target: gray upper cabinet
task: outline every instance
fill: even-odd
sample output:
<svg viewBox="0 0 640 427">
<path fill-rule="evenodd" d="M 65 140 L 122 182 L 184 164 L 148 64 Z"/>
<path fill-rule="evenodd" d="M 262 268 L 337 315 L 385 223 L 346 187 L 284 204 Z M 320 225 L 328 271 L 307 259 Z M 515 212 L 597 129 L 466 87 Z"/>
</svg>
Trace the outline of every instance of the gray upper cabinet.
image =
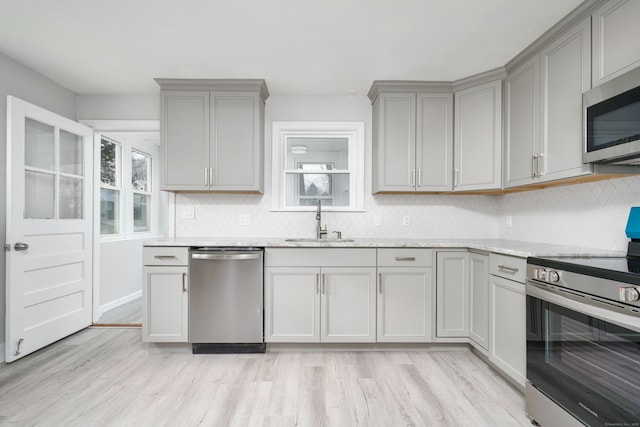
<svg viewBox="0 0 640 427">
<path fill-rule="evenodd" d="M 455 92 L 455 135 L 454 150 L 455 154 L 454 181 L 454 191 L 463 191 L 497 189 L 502 187 L 502 80 L 497 80 L 460 90 Z"/>
<path fill-rule="evenodd" d="M 368 94 L 373 104 L 373 192 L 418 192 L 451 191 L 452 187 L 453 143 L 453 95 L 449 84 L 421 84 L 417 82 L 382 82 L 376 81 Z"/>
<path fill-rule="evenodd" d="M 593 12 L 593 88 L 606 81 L 616 77 L 633 68 L 640 66 L 640 37 L 637 30 L 640 13 L 640 0 L 609 0 Z"/>
<path fill-rule="evenodd" d="M 268 93 L 265 82 L 261 80 L 213 80 L 155 79 L 161 85 L 161 122 L 162 190 L 173 191 L 202 191 L 263 192 L 263 162 L 264 106 Z"/>
<path fill-rule="evenodd" d="M 592 173 L 591 167 L 582 163 L 582 93 L 590 88 L 591 57 L 590 52 L 590 20 L 588 18 L 557 37 L 530 59 L 509 71 L 506 82 L 506 126 L 505 187 L 510 187 L 574 177 Z"/>
</svg>

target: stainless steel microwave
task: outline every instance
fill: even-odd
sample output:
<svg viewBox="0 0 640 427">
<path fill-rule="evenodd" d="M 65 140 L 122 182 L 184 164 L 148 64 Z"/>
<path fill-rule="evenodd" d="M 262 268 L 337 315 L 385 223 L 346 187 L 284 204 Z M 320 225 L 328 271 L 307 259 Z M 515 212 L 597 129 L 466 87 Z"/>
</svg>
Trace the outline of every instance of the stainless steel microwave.
<svg viewBox="0 0 640 427">
<path fill-rule="evenodd" d="M 584 118 L 584 142 L 583 163 L 591 163 L 633 165 L 640 165 L 640 67 L 638 67 L 583 94 Z"/>
</svg>

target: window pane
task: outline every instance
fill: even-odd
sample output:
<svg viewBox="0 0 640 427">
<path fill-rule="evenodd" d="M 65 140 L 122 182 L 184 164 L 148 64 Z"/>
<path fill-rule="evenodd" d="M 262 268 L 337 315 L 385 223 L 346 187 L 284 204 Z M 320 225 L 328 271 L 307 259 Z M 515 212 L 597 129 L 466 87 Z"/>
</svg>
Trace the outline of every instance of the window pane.
<svg viewBox="0 0 640 427">
<path fill-rule="evenodd" d="M 132 169 L 132 185 L 135 191 L 149 192 L 149 185 L 150 156 L 133 150 L 132 153 L 131 165 Z"/>
<path fill-rule="evenodd" d="M 53 219 L 55 206 L 55 175 L 46 173 L 35 172 L 29 171 L 25 171 L 25 208 L 24 217 L 31 219 Z"/>
<path fill-rule="evenodd" d="M 119 168 L 118 164 L 119 152 L 119 144 L 102 138 L 101 143 L 101 182 L 108 185 L 115 186 L 119 186 Z"/>
<path fill-rule="evenodd" d="M 100 213 L 101 219 L 101 235 L 119 234 L 119 218 L 120 192 L 116 190 L 104 189 L 101 189 Z"/>
<path fill-rule="evenodd" d="M 25 123 L 25 166 L 34 167 L 53 171 L 55 170 L 54 141 L 54 127 L 45 124 L 32 119 L 26 118 Z"/>
<path fill-rule="evenodd" d="M 83 219 L 83 184 L 84 180 L 81 178 L 61 177 L 60 178 L 60 194 L 59 217 L 61 219 Z"/>
<path fill-rule="evenodd" d="M 299 162 L 332 163 L 336 169 L 348 170 L 348 138 L 328 138 L 289 137 L 286 142 L 287 158 L 287 169 L 291 169 L 298 168 Z"/>
<path fill-rule="evenodd" d="M 134 215 L 134 232 L 149 231 L 150 229 L 149 219 L 150 209 L 150 196 L 141 194 L 133 193 Z"/>
<path fill-rule="evenodd" d="M 83 176 L 83 140 L 80 136 L 61 130 L 60 133 L 60 172 L 65 173 Z"/>
<path fill-rule="evenodd" d="M 327 174 L 319 173 L 287 173 L 286 178 L 286 206 L 303 206 L 316 205 L 318 200 L 321 200 L 324 206 L 348 206 L 350 201 L 349 177 L 348 173 Z"/>
</svg>

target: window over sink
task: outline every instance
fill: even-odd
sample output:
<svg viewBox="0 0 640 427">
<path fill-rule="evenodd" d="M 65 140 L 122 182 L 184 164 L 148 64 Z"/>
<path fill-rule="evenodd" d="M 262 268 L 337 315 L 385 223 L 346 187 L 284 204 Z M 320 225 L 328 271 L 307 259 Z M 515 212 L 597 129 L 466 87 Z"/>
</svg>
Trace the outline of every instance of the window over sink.
<svg viewBox="0 0 640 427">
<path fill-rule="evenodd" d="M 318 201 L 322 202 L 323 210 L 334 211 L 363 211 L 364 189 L 364 122 L 273 122 L 273 211 L 300 211 L 315 210 Z"/>
</svg>

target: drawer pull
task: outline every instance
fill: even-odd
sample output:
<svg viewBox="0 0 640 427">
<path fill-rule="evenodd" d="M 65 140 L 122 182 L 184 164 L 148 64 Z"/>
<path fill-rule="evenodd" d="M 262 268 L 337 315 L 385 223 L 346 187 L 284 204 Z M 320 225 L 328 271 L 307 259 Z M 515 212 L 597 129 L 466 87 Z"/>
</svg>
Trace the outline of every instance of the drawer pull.
<svg viewBox="0 0 640 427">
<path fill-rule="evenodd" d="M 397 261 L 406 261 L 415 262 L 416 260 L 416 258 L 414 257 L 400 257 L 396 256 L 395 259 Z"/>
<path fill-rule="evenodd" d="M 516 273 L 520 270 L 518 268 L 506 266 L 504 265 L 500 265 L 497 267 L 501 270 L 504 270 L 512 273 Z"/>
<path fill-rule="evenodd" d="M 157 259 L 164 260 L 177 259 L 177 257 L 173 255 L 155 255 L 154 258 Z"/>
</svg>

